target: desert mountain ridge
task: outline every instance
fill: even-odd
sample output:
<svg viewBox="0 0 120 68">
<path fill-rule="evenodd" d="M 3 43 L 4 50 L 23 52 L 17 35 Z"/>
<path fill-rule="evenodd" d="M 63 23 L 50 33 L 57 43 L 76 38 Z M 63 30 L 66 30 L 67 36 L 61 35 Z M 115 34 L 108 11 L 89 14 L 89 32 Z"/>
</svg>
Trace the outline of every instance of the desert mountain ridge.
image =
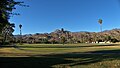
<svg viewBox="0 0 120 68">
<path fill-rule="evenodd" d="M 22 35 L 23 42 L 27 42 L 31 41 L 35 43 L 43 43 L 44 41 L 44 43 L 53 41 L 57 43 L 59 43 L 64 36 L 66 43 L 72 43 L 81 42 L 82 43 L 89 42 L 104 41 L 114 41 L 119 42 L 120 40 L 120 29 L 116 28 L 116 29 L 101 31 L 103 32 L 91 32 L 83 31 L 77 32 L 73 32 L 66 30 L 65 31 L 62 27 L 62 29 L 58 29 L 50 33 L 40 33 L 30 34 Z M 14 35 L 15 38 L 19 40 L 19 38 L 22 36 L 18 35 Z"/>
</svg>

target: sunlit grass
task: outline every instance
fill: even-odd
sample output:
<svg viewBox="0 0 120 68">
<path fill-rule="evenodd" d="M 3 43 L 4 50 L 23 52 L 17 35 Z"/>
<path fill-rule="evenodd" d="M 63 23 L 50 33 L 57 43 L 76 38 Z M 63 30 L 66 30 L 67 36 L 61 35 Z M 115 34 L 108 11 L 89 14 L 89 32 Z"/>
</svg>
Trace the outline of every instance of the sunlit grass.
<svg viewBox="0 0 120 68">
<path fill-rule="evenodd" d="M 120 46 L 119 45 L 115 46 L 107 45 L 108 46 L 103 46 L 103 44 L 99 45 L 101 44 L 97 45 L 99 44 L 64 44 L 66 45 L 58 44 L 26 44 L 22 45 L 17 45 L 17 47 L 13 48 L 15 47 L 7 48 L 8 47 L 4 48 L 0 48 L 0 54 L 1 52 L 0 56 L 4 56 L 2 55 L 10 57 L 8 56 L 10 55 L 16 56 L 18 54 L 23 54 L 23 56 L 26 56 L 26 54 L 28 55 L 43 54 L 41 55 L 46 54 L 54 54 L 69 53 L 73 53 L 77 52 L 82 53 L 92 51 L 107 50 L 113 50 L 120 49 Z M 6 54 L 8 55 L 5 55 Z"/>
</svg>

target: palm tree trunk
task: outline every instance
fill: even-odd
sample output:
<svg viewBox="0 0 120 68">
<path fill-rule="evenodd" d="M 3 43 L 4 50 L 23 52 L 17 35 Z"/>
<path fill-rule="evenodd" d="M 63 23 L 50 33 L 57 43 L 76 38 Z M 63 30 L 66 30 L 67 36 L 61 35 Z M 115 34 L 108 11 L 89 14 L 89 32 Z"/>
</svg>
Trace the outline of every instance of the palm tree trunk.
<svg viewBox="0 0 120 68">
<path fill-rule="evenodd" d="M 22 44 L 22 33 L 20 28 L 20 44 Z"/>
<path fill-rule="evenodd" d="M 100 29 L 102 33 L 102 24 L 100 24 Z"/>
</svg>

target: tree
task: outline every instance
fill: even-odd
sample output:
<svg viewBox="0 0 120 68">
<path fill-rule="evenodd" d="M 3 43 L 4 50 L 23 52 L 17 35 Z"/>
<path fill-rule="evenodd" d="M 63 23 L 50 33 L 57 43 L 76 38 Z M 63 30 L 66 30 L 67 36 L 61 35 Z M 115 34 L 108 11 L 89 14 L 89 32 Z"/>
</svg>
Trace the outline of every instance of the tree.
<svg viewBox="0 0 120 68">
<path fill-rule="evenodd" d="M 20 15 L 18 13 L 14 13 L 12 12 L 13 11 L 13 9 L 17 9 L 15 8 L 15 5 L 21 5 L 21 7 L 23 2 L 17 2 L 13 0 L 0 0 L 0 31 L 2 31 L 2 28 L 6 26 L 6 24 L 8 24 L 9 22 L 8 22 L 8 19 L 10 19 L 10 17 L 11 15 Z M 24 6 L 24 5 L 23 5 Z M 1 32 L 0 33 L 1 33 Z"/>
<path fill-rule="evenodd" d="M 115 38 L 111 39 L 111 42 L 113 43 L 120 42 L 116 39 Z"/>
<path fill-rule="evenodd" d="M 7 35 L 10 29 L 11 33 L 8 34 L 12 34 L 13 30 L 14 32 L 12 24 L 8 21 L 10 19 L 11 15 L 19 15 L 19 13 L 14 13 L 12 12 L 15 8 L 16 10 L 15 5 L 24 6 L 28 6 L 26 5 L 21 4 L 24 2 L 22 2 L 18 1 L 20 2 L 13 0 L 0 0 L 0 35 L 4 36 L 4 41 L 2 42 L 5 42 Z M 5 30 L 4 31 L 4 29 L 5 29 Z M 4 33 L 6 34 L 3 34 Z"/>
<path fill-rule="evenodd" d="M 111 36 L 106 36 L 105 39 L 105 41 L 110 41 L 112 39 Z"/>
<path fill-rule="evenodd" d="M 100 25 L 100 29 L 102 33 L 102 19 L 99 19 L 98 22 Z"/>
<path fill-rule="evenodd" d="M 48 41 L 53 44 L 56 42 L 55 39 L 56 38 L 52 38 Z"/>
<path fill-rule="evenodd" d="M 62 33 L 64 33 L 64 29 L 63 28 L 61 29 Z"/>
<path fill-rule="evenodd" d="M 65 37 L 62 36 L 61 39 L 61 43 L 64 45 L 66 41 Z"/>
<path fill-rule="evenodd" d="M 8 24 L 3 28 L 2 32 L 3 40 L 3 44 L 6 42 L 7 38 L 12 38 L 13 36 L 12 34 L 14 31 L 13 27 L 14 29 L 15 25 L 13 22 L 12 24 Z"/>
<path fill-rule="evenodd" d="M 9 21 L 8 23 L 8 18 L 9 20 L 12 14 L 12 16 L 15 15 L 19 15 L 19 13 L 15 13 L 11 12 L 15 9 L 16 9 L 15 5 L 24 6 L 28 7 L 28 5 L 23 5 L 24 2 L 17 1 L 13 0 L 0 0 L 0 34 L 2 32 L 2 28 L 6 26 L 6 24 L 10 23 Z"/>
</svg>

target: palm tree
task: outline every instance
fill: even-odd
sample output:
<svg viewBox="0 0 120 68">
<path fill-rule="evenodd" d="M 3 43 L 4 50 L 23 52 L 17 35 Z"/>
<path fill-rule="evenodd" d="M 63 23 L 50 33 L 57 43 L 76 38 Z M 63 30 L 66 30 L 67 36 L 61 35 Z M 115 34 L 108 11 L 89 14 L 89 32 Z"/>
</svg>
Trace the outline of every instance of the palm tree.
<svg viewBox="0 0 120 68">
<path fill-rule="evenodd" d="M 102 33 L 102 19 L 99 19 L 98 22 L 100 25 L 100 29 Z"/>
<path fill-rule="evenodd" d="M 22 25 L 21 24 L 19 25 L 20 31 L 20 37 L 21 35 L 20 39 L 20 43 L 21 45 L 22 37 L 22 32 L 21 31 Z"/>
</svg>

